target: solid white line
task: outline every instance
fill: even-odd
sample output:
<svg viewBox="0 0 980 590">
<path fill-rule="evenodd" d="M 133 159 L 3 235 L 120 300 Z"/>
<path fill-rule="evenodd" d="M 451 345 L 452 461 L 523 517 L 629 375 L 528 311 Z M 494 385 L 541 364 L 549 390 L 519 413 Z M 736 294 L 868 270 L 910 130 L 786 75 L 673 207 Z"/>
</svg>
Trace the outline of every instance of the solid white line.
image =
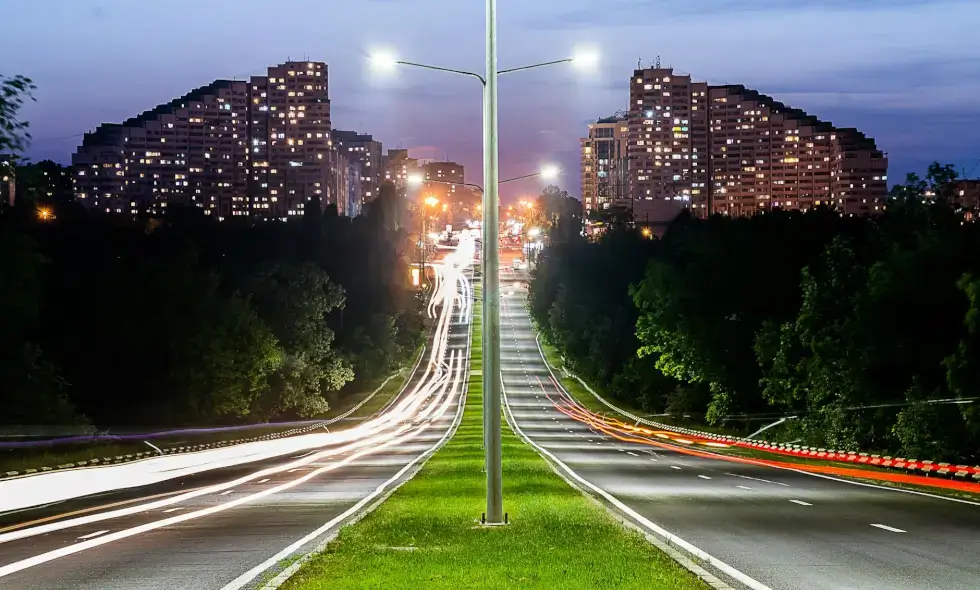
<svg viewBox="0 0 980 590">
<path fill-rule="evenodd" d="M 907 531 L 893 527 L 881 524 L 871 524 L 870 526 L 896 533 L 906 533 Z"/>
<path fill-rule="evenodd" d="M 510 408 L 506 392 L 506 388 L 502 388 L 505 409 L 508 420 L 513 430 L 541 454 L 551 460 L 563 470 L 573 479 L 600 496 L 640 525 L 701 560 L 709 563 L 729 576 L 747 586 L 752 590 L 772 590 L 771 588 L 672 533 L 649 520 L 612 495 L 579 475 L 556 456 L 542 447 L 526 435 L 517 423 Z"/>
<path fill-rule="evenodd" d="M 84 540 L 93 538 L 104 534 L 110 531 L 107 529 L 85 535 L 77 538 L 79 540 Z"/>
<path fill-rule="evenodd" d="M 170 513 L 185 509 L 183 508 L 185 507 L 175 507 L 177 508 L 172 508 L 162 511 L 165 513 Z"/>
<path fill-rule="evenodd" d="M 346 511 L 307 535 L 282 550 L 265 561 L 254 567 L 226 585 L 220 590 L 238 590 L 248 584 L 266 570 L 288 557 L 304 545 L 315 539 L 360 510 L 384 492 L 390 484 L 396 481 L 412 468 L 419 461 L 432 455 L 454 434 L 461 420 L 465 404 L 465 393 L 459 396 L 457 406 L 457 413 L 453 423 L 441 439 L 425 452 L 417 456 L 392 477 L 381 484 L 371 493 Z"/>
<path fill-rule="evenodd" d="M 270 481 L 269 478 L 266 478 L 256 482 L 260 484 L 263 483 Z"/>
<path fill-rule="evenodd" d="M 727 475 L 744 479 L 762 482 L 777 485 L 781 485 L 786 487 L 790 487 L 789 484 L 778 482 L 757 478 L 726 472 L 725 475 Z"/>
<path fill-rule="evenodd" d="M 812 504 L 804 501 L 793 499 L 790 500 L 790 502 L 800 505 L 805 506 L 812 506 Z"/>
<path fill-rule="evenodd" d="M 826 475 L 804 471 L 793 468 L 774 467 L 778 469 L 784 469 L 811 476 L 830 480 L 842 483 L 853 485 L 873 488 L 891 492 L 903 493 L 923 496 L 935 499 L 972 505 L 976 506 L 980 506 L 980 502 L 973 501 L 947 496 L 942 496 L 925 492 L 895 487 L 889 487 L 868 483 L 848 480 Z"/>
<path fill-rule="evenodd" d="M 671 465 L 670 467 L 673 469 L 677 470 L 681 470 L 682 468 L 677 466 Z"/>
<path fill-rule="evenodd" d="M 219 495 L 222 496 L 230 494 L 234 492 L 235 491 L 233 488 L 232 490 L 228 490 L 220 493 Z"/>
<path fill-rule="evenodd" d="M 708 476 L 702 475 L 699 474 L 698 477 L 702 479 L 708 480 L 712 479 L 712 478 Z"/>
<path fill-rule="evenodd" d="M 292 457 L 295 459 L 303 458 L 312 454 L 316 452 L 316 450 L 312 450 L 307 453 L 298 456 Z"/>
<path fill-rule="evenodd" d="M 751 490 L 752 488 L 746 486 L 738 485 L 734 487 L 745 490 Z"/>
</svg>

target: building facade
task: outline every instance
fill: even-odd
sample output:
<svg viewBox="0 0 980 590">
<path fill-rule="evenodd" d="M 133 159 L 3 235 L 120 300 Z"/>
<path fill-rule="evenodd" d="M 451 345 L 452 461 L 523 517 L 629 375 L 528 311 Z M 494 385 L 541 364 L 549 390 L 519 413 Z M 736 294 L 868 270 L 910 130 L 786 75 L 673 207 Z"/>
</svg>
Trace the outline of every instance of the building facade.
<svg viewBox="0 0 980 590">
<path fill-rule="evenodd" d="M 289 62 L 268 68 L 266 76 L 253 77 L 248 81 L 219 80 L 119 124 L 104 124 L 86 136 L 71 160 L 75 168 L 74 189 L 77 200 L 88 208 L 112 213 L 160 215 L 173 206 L 195 206 L 220 219 L 241 216 L 284 220 L 301 214 L 312 203 L 324 208 L 338 198 L 329 192 L 333 183 L 331 127 L 327 64 L 320 62 Z"/>
<path fill-rule="evenodd" d="M 361 205 L 376 199 L 379 195 L 381 184 L 384 179 L 383 152 L 382 142 L 375 140 L 370 134 L 362 134 L 352 131 L 335 130 L 332 137 L 336 148 L 347 155 L 348 159 L 359 162 L 360 166 Z"/>
<path fill-rule="evenodd" d="M 887 159 L 874 142 L 853 128 L 839 128 L 741 85 L 712 86 L 675 73 L 671 68 L 636 69 L 630 81 L 629 147 L 630 168 L 629 179 L 636 223 L 664 224 L 685 208 L 701 218 L 712 214 L 749 215 L 775 208 L 804 210 L 817 206 L 831 206 L 846 214 L 872 214 L 883 210 L 887 189 Z"/>
<path fill-rule="evenodd" d="M 384 180 L 392 183 L 400 196 L 406 197 L 408 193 L 409 183 L 409 179 L 413 176 L 419 174 L 419 163 L 417 159 L 410 158 L 407 149 L 389 149 L 383 160 L 384 164 Z"/>
<path fill-rule="evenodd" d="M 628 134 L 628 119 L 624 114 L 598 120 L 589 126 L 588 137 L 580 139 L 582 201 L 586 215 L 593 211 L 600 211 L 612 208 L 629 208 L 631 204 L 629 179 Z"/>
</svg>

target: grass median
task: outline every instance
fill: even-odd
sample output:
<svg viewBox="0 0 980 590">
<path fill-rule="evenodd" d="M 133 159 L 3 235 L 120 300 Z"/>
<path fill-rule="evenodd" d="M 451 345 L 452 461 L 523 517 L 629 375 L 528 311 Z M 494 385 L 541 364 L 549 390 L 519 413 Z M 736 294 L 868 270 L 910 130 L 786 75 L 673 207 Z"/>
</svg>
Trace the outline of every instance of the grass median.
<svg viewBox="0 0 980 590">
<path fill-rule="evenodd" d="M 640 534 L 622 528 L 607 512 L 563 481 L 535 451 L 525 444 L 505 425 L 502 439 L 505 507 L 512 523 L 505 527 L 482 527 L 477 522 L 485 506 L 485 475 L 483 471 L 480 318 L 476 316 L 472 339 L 474 344 L 467 398 L 461 424 L 452 439 L 428 461 L 418 475 L 395 492 L 381 507 L 353 526 L 341 530 L 338 537 L 287 581 L 284 588 L 291 590 L 366 588 L 571 588 L 704 589 L 708 586 L 647 542 Z"/>
</svg>

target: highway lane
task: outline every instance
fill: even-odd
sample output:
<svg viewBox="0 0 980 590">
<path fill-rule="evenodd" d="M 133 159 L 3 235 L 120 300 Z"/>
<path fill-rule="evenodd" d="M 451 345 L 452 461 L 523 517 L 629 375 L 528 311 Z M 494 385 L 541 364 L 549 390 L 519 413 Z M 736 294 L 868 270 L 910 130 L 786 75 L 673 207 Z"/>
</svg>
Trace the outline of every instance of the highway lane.
<svg viewBox="0 0 980 590">
<path fill-rule="evenodd" d="M 597 490 L 590 490 L 603 498 L 649 530 L 667 531 L 703 551 L 728 568 L 727 577 L 740 576 L 745 587 L 780 589 L 924 589 L 974 589 L 980 586 L 980 506 L 825 478 L 794 471 L 687 454 L 654 438 L 643 444 L 622 442 L 557 410 L 562 395 L 541 356 L 525 306 L 526 291 L 506 265 L 502 269 L 502 379 L 512 418 L 524 434 Z"/>
<path fill-rule="evenodd" d="M 307 550 L 373 502 L 385 491 L 410 476 L 423 457 L 449 435 L 457 420 L 467 367 L 471 294 L 472 244 L 464 244 L 440 266 L 430 311 L 438 324 L 427 349 L 432 351 L 395 403 L 379 416 L 345 432 L 356 432 L 358 436 L 339 435 L 324 444 L 278 457 L 214 469 L 90 497 L 74 498 L 54 506 L 18 511 L 0 522 L 0 588 L 85 589 L 179 588 L 183 589 L 250 588 L 279 568 L 283 558 Z M 34 522 L 60 514 L 64 516 L 44 522 Z"/>
</svg>

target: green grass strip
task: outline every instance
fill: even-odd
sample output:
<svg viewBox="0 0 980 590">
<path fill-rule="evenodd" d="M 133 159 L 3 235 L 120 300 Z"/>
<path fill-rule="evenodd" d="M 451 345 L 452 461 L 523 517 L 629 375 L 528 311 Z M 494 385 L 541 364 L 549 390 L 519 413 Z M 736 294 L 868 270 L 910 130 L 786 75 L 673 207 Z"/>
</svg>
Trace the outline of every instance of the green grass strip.
<svg viewBox="0 0 980 590">
<path fill-rule="evenodd" d="M 623 528 L 607 512 L 564 482 L 534 450 L 522 442 L 505 423 L 503 437 L 504 504 L 512 523 L 505 527 L 481 527 L 477 522 L 485 506 L 485 480 L 482 444 L 482 378 L 479 372 L 469 378 L 466 404 L 459 429 L 449 442 L 428 461 L 417 476 L 397 490 L 381 507 L 353 526 L 344 528 L 325 551 L 312 559 L 283 586 L 287 589 L 439 588 L 569 588 L 704 589 L 709 587 L 634 532 Z M 477 305 L 472 340 L 471 369 L 482 370 L 480 350 L 481 324 Z"/>
</svg>

